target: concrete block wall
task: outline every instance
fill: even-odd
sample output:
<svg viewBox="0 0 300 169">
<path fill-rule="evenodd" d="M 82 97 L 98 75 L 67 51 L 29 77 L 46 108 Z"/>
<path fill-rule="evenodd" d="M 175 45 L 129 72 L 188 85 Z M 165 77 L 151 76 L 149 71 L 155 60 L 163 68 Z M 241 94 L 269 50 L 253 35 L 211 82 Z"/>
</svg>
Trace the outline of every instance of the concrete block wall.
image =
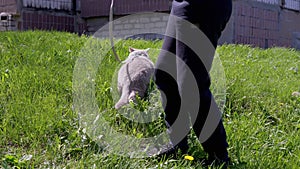
<svg viewBox="0 0 300 169">
<path fill-rule="evenodd" d="M 152 15 L 144 15 L 138 18 L 129 20 L 125 22 L 116 22 L 115 30 L 120 31 L 116 34 L 120 36 L 123 36 L 134 35 L 130 37 L 132 38 L 136 38 L 157 39 L 162 39 L 167 27 L 168 16 Z M 155 33 L 161 33 L 159 34 L 153 34 Z M 125 31 L 123 33 L 122 29 L 123 30 Z"/>
<path fill-rule="evenodd" d="M 119 38 L 134 38 L 157 39 L 162 39 L 167 27 L 168 15 L 162 13 L 158 14 L 154 14 L 148 13 L 150 14 L 146 14 L 136 15 L 128 17 L 129 16 L 119 19 L 115 19 L 113 23 L 114 31 L 113 29 L 114 35 L 114 37 Z M 95 33 L 91 31 L 96 31 L 101 28 L 101 34 L 96 35 L 96 36 L 103 37 L 108 37 L 109 34 L 108 29 L 108 20 L 106 17 L 102 17 L 104 18 L 98 19 L 89 20 L 87 26 L 87 30 L 91 33 L 89 34 Z M 101 24 L 96 24 L 98 23 L 103 23 Z"/>
</svg>

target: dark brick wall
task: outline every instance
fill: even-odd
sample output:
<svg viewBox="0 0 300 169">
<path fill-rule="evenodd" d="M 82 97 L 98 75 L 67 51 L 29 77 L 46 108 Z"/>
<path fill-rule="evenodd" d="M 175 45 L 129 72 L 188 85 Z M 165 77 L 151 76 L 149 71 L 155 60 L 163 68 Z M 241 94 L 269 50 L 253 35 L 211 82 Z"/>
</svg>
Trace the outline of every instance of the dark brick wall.
<svg viewBox="0 0 300 169">
<path fill-rule="evenodd" d="M 235 3 L 234 8 L 235 11 L 233 15 L 235 25 L 234 28 L 235 29 L 234 40 L 235 43 L 251 44 L 255 46 L 265 48 L 275 46 L 279 44 L 279 9 L 277 6 L 269 5 L 268 8 L 265 8 L 265 5 L 260 5 L 259 3 L 253 4 L 240 2 Z"/>
<path fill-rule="evenodd" d="M 293 39 L 295 39 L 293 36 L 295 32 L 300 32 L 300 12 L 294 9 L 300 9 L 300 1 L 284 1 L 290 3 L 285 3 L 281 4 L 281 2 L 275 3 L 272 0 L 272 3 L 266 3 L 248 0 L 234 0 L 234 6 L 232 18 L 233 26 L 230 28 L 234 30 L 232 43 L 237 43 L 248 44 L 259 47 L 265 48 L 275 46 L 292 47 Z M 294 3 L 297 6 L 293 6 Z"/>
<path fill-rule="evenodd" d="M 23 23 L 22 29 L 25 30 L 33 29 L 50 30 L 56 30 L 61 31 L 74 32 L 75 21 L 73 16 L 55 15 L 57 14 L 49 13 L 42 13 L 36 12 L 24 11 L 22 14 L 22 25 Z"/>
<path fill-rule="evenodd" d="M 280 14 L 280 15 L 279 31 L 280 29 L 279 38 L 280 41 L 279 46 L 292 47 L 293 47 L 292 45 L 295 33 L 300 33 L 300 13 L 295 11 L 285 10 L 283 10 Z"/>
</svg>

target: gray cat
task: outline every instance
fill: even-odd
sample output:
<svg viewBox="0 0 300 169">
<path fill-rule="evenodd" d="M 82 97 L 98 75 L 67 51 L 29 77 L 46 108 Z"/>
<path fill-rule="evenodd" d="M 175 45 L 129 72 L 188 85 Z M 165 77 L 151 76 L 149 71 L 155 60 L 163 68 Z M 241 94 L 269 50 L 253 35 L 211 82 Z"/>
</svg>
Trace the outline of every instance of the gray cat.
<svg viewBox="0 0 300 169">
<path fill-rule="evenodd" d="M 115 108 L 118 109 L 127 104 L 135 99 L 137 94 L 142 98 L 144 97 L 149 85 L 150 81 L 151 78 L 154 72 L 154 66 L 153 62 L 149 59 L 148 51 L 149 49 L 144 50 L 131 48 L 129 50 L 130 53 L 128 57 L 123 63 L 118 73 L 118 92 L 119 92 L 121 96 L 119 100 L 115 105 Z"/>
</svg>

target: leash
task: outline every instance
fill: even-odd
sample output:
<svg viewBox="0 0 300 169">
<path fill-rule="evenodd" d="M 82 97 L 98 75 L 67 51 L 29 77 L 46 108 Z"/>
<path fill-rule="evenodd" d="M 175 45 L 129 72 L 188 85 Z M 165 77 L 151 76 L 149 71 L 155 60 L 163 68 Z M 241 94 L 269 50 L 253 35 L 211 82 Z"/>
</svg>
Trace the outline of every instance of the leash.
<svg viewBox="0 0 300 169">
<path fill-rule="evenodd" d="M 113 14 L 114 0 L 111 0 L 111 3 L 109 17 L 109 36 L 112 49 L 114 55 L 116 60 L 120 63 L 122 63 L 122 62 L 116 51 L 114 44 L 113 35 Z M 126 65 L 126 70 L 128 78 L 129 78 L 130 82 L 132 82 L 129 72 L 129 64 Z"/>
<path fill-rule="evenodd" d="M 116 51 L 114 44 L 113 35 L 113 12 L 114 4 L 114 0 L 111 0 L 110 10 L 109 17 L 109 34 L 110 42 L 112 49 L 114 55 L 116 60 L 121 63 L 122 63 L 122 62 Z"/>
</svg>

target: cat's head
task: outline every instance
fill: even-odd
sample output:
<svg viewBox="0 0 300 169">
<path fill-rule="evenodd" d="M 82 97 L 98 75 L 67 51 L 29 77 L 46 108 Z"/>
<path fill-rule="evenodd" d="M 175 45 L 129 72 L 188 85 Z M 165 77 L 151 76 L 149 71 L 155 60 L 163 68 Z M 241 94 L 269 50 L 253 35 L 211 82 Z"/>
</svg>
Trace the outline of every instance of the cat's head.
<svg viewBox="0 0 300 169">
<path fill-rule="evenodd" d="M 131 48 L 130 46 L 129 50 L 130 54 L 129 54 L 128 58 L 139 57 L 145 57 L 149 58 L 148 51 L 151 49 L 147 48 L 149 49 L 139 49 Z"/>
</svg>

